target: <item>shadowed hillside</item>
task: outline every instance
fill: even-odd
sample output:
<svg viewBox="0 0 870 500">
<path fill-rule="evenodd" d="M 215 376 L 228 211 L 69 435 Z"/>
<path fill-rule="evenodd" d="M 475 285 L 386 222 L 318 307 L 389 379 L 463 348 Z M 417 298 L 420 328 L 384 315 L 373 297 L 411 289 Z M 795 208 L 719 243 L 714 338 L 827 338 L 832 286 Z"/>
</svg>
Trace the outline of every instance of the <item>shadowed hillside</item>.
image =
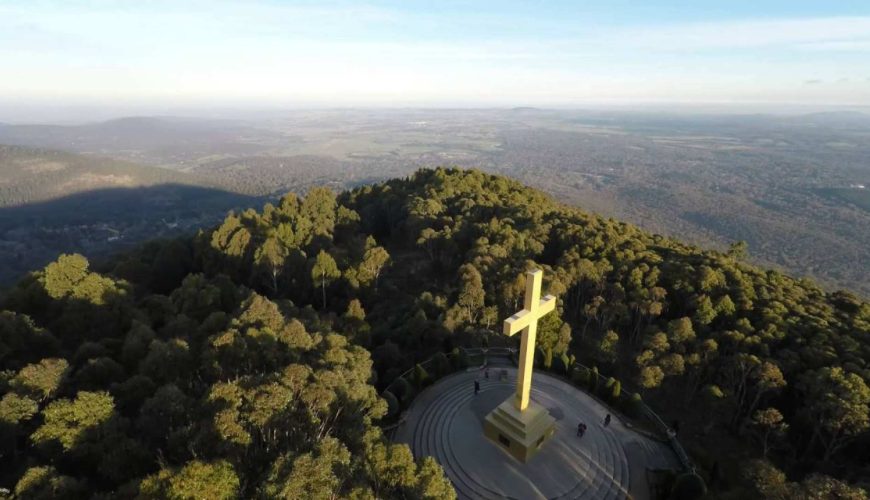
<svg viewBox="0 0 870 500">
<path fill-rule="evenodd" d="M 17 206 L 0 207 L 0 284 L 9 284 L 28 270 L 41 267 L 61 253 L 77 252 L 92 258 L 103 257 L 149 239 L 172 237 L 191 233 L 219 222 L 229 210 L 247 208 L 261 203 L 261 199 L 213 188 L 182 184 L 159 184 L 149 186 L 105 188 L 86 191 L 54 199 Z"/>
<path fill-rule="evenodd" d="M 107 188 L 130 188 L 170 184 L 223 188 L 224 184 L 207 176 L 191 174 L 138 164 L 116 159 L 51 150 L 0 144 L 0 207 L 19 206 L 70 195 L 75 193 Z"/>
<path fill-rule="evenodd" d="M 258 199 L 227 190 L 217 181 L 203 176 L 136 164 L 115 159 L 50 150 L 0 145 L 0 284 L 8 284 L 27 270 L 41 266 L 62 252 L 79 252 L 91 257 L 103 256 L 144 240 L 179 235 L 216 223 L 232 208 L 245 208 L 259 203 Z"/>
</svg>

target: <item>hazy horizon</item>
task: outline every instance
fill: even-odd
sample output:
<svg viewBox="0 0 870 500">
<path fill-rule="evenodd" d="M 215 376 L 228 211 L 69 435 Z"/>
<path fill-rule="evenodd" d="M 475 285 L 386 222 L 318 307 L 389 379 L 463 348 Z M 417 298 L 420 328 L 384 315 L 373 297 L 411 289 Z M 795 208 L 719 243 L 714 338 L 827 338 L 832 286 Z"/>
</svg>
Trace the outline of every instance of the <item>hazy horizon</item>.
<svg viewBox="0 0 870 500">
<path fill-rule="evenodd" d="M 525 108 L 558 112 L 598 112 L 673 115 L 763 115 L 799 116 L 809 114 L 831 112 L 856 112 L 870 115 L 870 106 L 767 103 L 690 103 L 668 102 L 632 102 L 618 103 L 592 102 L 581 105 L 564 105 L 536 106 L 520 103 L 497 106 L 468 103 L 456 103 L 426 106 L 420 105 L 386 105 L 330 106 L 315 105 L 250 104 L 207 106 L 175 106 L 163 104 L 141 105 L 127 105 L 35 104 L 5 103 L 0 100 L 0 124 L 17 125 L 77 125 L 137 117 L 206 119 L 225 120 L 254 120 L 272 117 L 280 117 L 299 112 L 356 112 L 441 111 L 446 112 L 507 110 Z"/>
</svg>

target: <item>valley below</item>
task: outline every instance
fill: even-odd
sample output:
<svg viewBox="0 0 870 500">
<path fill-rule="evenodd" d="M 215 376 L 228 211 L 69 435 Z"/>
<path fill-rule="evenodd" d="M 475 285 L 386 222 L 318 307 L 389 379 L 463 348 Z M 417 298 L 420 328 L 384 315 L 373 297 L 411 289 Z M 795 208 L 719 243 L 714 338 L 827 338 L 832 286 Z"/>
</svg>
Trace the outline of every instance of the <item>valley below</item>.
<svg viewBox="0 0 870 500">
<path fill-rule="evenodd" d="M 854 112 L 783 115 L 737 115 L 518 108 L 483 110 L 339 110 L 248 113 L 215 118 L 141 117 L 78 125 L 0 125 L 0 144 L 6 144 L 0 156 L 0 278 L 7 285 L 26 270 L 42 266 L 59 252 L 79 251 L 92 256 L 107 254 L 144 239 L 169 237 L 215 224 L 229 210 L 257 206 L 288 191 L 303 193 L 314 186 L 328 186 L 336 191 L 409 174 L 422 167 L 449 165 L 507 175 L 551 194 L 560 201 L 707 248 L 724 249 L 734 241 L 746 240 L 751 260 L 816 280 L 826 286 L 870 294 L 870 147 L 870 115 Z"/>
</svg>

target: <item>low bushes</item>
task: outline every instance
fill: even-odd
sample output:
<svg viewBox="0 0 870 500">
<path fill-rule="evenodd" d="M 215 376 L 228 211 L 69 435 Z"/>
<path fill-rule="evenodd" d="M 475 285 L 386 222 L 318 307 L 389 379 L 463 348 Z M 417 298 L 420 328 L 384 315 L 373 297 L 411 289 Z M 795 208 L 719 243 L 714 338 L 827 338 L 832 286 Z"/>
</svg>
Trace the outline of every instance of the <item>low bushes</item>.
<svg viewBox="0 0 870 500">
<path fill-rule="evenodd" d="M 436 378 L 440 378 L 452 372 L 452 367 L 450 361 L 447 356 L 443 352 L 439 352 L 433 356 L 432 361 L 432 370 Z"/>
<path fill-rule="evenodd" d="M 381 395 L 387 403 L 388 409 L 385 418 L 389 419 L 397 416 L 401 409 L 401 406 L 397 397 L 393 393 L 386 389 Z"/>
<path fill-rule="evenodd" d="M 639 418 L 643 416 L 643 410 L 644 404 L 639 393 L 634 393 L 628 398 L 623 398 L 622 403 L 622 411 L 631 418 Z"/>
<path fill-rule="evenodd" d="M 643 416 L 643 403 L 639 394 L 634 394 L 630 396 L 623 394 L 621 381 L 612 377 L 608 377 L 602 383 L 602 377 L 595 365 L 591 368 L 576 364 L 575 359 L 563 355 L 560 363 L 554 363 L 554 371 L 558 371 L 562 363 L 568 363 L 569 368 L 565 371 L 573 385 L 594 395 L 617 408 L 630 417 L 637 418 Z"/>
<path fill-rule="evenodd" d="M 413 377 L 415 385 L 418 391 L 421 390 L 429 385 L 433 382 L 430 377 L 428 373 L 422 365 L 418 363 L 414 366 Z"/>
<path fill-rule="evenodd" d="M 467 353 L 463 350 L 458 348 L 454 348 L 450 355 L 450 361 L 454 371 L 455 371 L 469 367 L 469 359 Z"/>
<path fill-rule="evenodd" d="M 416 393 L 412 385 L 403 377 L 399 377 L 388 386 L 387 390 L 396 396 L 403 407 L 412 400 Z"/>
</svg>

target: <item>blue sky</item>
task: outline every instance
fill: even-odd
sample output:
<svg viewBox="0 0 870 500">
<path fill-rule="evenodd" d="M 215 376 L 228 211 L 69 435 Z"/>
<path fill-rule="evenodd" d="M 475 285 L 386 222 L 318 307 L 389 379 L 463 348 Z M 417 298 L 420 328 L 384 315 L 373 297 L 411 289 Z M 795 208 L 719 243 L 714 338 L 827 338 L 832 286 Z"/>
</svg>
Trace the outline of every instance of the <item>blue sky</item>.
<svg viewBox="0 0 870 500">
<path fill-rule="evenodd" d="M 435 1 L 320 2 L 200 0 L 80 1 L 0 0 L 0 101 L 87 104 L 126 104 L 333 106 L 373 105 L 420 106 L 531 105 L 569 106 L 596 103 L 756 103 L 870 105 L 870 2 L 822 1 L 592 1 Z"/>
</svg>

